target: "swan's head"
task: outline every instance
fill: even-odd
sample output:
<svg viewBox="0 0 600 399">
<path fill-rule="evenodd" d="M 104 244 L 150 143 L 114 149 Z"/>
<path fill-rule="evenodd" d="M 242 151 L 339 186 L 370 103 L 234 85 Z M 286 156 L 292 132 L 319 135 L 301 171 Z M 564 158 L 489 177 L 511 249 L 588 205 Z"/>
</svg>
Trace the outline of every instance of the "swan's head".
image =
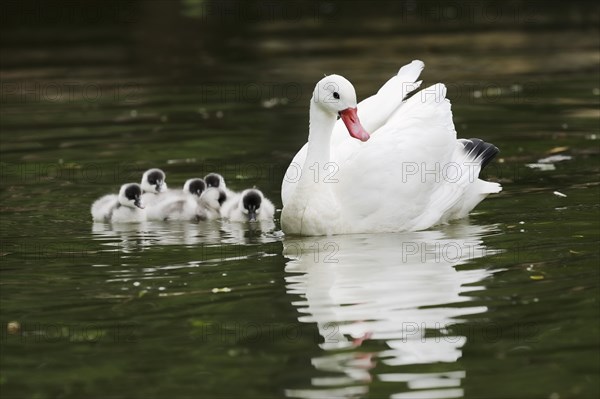
<svg viewBox="0 0 600 399">
<path fill-rule="evenodd" d="M 141 200 L 142 190 L 141 186 L 136 183 L 129 183 L 121 186 L 119 193 L 118 198 L 120 205 L 132 208 L 138 207 L 136 208 L 144 209 L 144 206 Z"/>
<path fill-rule="evenodd" d="M 167 190 L 167 186 L 165 181 L 166 177 L 164 172 L 162 170 L 155 168 L 146 171 L 143 175 L 141 183 L 141 187 L 144 192 L 154 193 L 158 193 L 163 192 Z"/>
<path fill-rule="evenodd" d="M 362 141 L 366 141 L 371 137 L 361 124 L 357 114 L 357 102 L 355 90 L 352 84 L 345 78 L 339 75 L 329 75 L 322 79 L 318 82 L 313 93 L 313 101 L 326 112 L 335 115 L 339 115 L 352 137 L 356 138 Z"/>
<path fill-rule="evenodd" d="M 204 181 L 205 181 L 208 188 L 212 187 L 216 188 L 225 189 L 226 185 L 224 179 L 220 174 L 214 173 L 210 173 L 204 177 Z"/>
<path fill-rule="evenodd" d="M 263 199 L 263 195 L 261 191 L 256 189 L 247 189 L 242 192 L 241 211 L 247 216 L 249 221 L 256 221 L 257 217 L 261 210 L 261 206 Z"/>
<path fill-rule="evenodd" d="M 185 193 L 189 193 L 198 197 L 203 193 L 206 188 L 206 185 L 204 180 L 199 178 L 193 178 L 187 180 L 184 185 L 183 190 Z"/>
</svg>

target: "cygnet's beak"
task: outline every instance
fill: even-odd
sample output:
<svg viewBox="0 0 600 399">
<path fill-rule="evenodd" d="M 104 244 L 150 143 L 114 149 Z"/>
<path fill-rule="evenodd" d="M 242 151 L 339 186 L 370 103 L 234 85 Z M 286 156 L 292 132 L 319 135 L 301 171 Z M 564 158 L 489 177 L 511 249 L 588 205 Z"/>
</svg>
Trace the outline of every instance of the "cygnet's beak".
<svg viewBox="0 0 600 399">
<path fill-rule="evenodd" d="M 256 221 L 256 210 L 252 209 L 247 211 L 249 212 L 248 213 L 249 221 L 253 222 Z"/>
<path fill-rule="evenodd" d="M 139 199 L 135 199 L 134 204 L 134 205 L 140 209 L 144 209 L 145 207 L 142 202 L 141 199 L 137 198 Z"/>
</svg>

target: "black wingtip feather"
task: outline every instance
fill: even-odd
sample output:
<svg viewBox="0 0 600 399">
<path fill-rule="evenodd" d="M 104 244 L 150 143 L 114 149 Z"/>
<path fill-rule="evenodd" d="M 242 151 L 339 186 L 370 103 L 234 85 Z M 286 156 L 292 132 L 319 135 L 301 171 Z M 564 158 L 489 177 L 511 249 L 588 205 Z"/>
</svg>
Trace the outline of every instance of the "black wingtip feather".
<svg viewBox="0 0 600 399">
<path fill-rule="evenodd" d="M 481 167 L 482 170 L 494 159 L 499 152 L 498 148 L 492 144 L 476 138 L 472 138 L 467 140 L 463 140 L 462 142 L 467 153 L 475 159 L 480 159 Z"/>
</svg>

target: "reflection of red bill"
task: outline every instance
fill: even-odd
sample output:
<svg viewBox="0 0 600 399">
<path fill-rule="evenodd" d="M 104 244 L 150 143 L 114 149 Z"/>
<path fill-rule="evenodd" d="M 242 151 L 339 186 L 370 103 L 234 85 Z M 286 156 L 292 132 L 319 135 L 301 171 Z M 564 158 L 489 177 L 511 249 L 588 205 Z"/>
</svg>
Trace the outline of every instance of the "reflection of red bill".
<svg viewBox="0 0 600 399">
<path fill-rule="evenodd" d="M 366 340 L 371 338 L 372 336 L 372 332 L 366 332 L 360 337 L 353 340 L 353 346 L 356 347 L 360 346 Z"/>
</svg>

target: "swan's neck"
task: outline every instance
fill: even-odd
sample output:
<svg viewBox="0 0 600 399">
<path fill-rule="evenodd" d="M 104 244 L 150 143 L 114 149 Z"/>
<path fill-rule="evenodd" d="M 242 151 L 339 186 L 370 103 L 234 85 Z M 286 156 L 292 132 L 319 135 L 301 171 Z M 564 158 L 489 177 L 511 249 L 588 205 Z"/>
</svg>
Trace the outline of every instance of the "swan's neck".
<svg viewBox="0 0 600 399">
<path fill-rule="evenodd" d="M 285 231 L 297 234 L 320 235 L 330 234 L 332 228 L 339 221 L 339 208 L 336 203 L 331 184 L 325 184 L 324 175 L 330 161 L 330 144 L 332 132 L 336 121 L 335 115 L 329 114 L 311 99 L 309 135 L 307 153 L 300 179 L 289 202 L 283 207 L 281 219 L 282 226 Z"/>
<path fill-rule="evenodd" d="M 303 168 L 304 172 L 302 178 L 314 181 L 314 176 L 310 173 L 308 168 L 313 168 L 323 169 L 326 163 L 330 162 L 330 145 L 332 132 L 336 121 L 335 116 L 331 115 L 326 112 L 311 99 L 309 132 L 307 156 Z"/>
</svg>

